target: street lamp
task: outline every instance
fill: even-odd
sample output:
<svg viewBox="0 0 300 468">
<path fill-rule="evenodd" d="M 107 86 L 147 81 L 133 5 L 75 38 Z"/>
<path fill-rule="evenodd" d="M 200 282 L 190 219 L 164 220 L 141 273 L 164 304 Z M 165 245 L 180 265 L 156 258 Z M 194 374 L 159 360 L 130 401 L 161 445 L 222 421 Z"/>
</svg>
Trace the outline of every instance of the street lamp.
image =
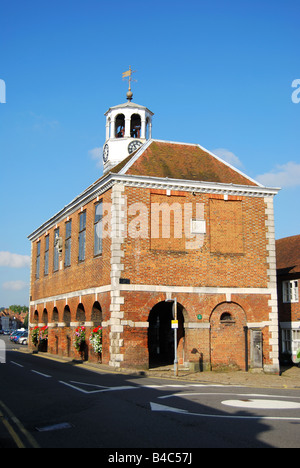
<svg viewBox="0 0 300 468">
<path fill-rule="evenodd" d="M 177 346 L 177 333 L 178 327 L 177 308 L 177 298 L 173 298 L 175 299 L 169 299 L 164 302 L 171 302 L 174 304 L 173 309 L 173 316 L 174 320 L 172 320 L 172 327 L 174 330 L 174 374 L 177 378 L 178 374 L 178 365 Z"/>
</svg>

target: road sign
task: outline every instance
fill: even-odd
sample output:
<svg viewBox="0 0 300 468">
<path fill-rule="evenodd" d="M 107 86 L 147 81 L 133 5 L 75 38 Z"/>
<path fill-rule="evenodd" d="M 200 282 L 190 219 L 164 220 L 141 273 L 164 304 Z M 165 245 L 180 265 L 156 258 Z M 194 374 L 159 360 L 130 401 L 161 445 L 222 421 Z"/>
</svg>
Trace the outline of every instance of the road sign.
<svg viewBox="0 0 300 468">
<path fill-rule="evenodd" d="M 172 320 L 171 323 L 172 329 L 178 329 L 178 320 Z"/>
</svg>

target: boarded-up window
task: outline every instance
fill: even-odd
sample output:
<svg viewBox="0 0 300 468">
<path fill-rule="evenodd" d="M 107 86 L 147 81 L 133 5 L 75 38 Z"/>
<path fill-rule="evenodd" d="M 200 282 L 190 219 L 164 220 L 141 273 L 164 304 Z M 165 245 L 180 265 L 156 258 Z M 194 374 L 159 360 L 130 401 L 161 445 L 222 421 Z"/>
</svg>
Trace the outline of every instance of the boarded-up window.
<svg viewBox="0 0 300 468">
<path fill-rule="evenodd" d="M 227 201 L 216 199 L 210 199 L 210 233 L 211 253 L 227 254 L 244 254 L 243 228 L 243 222 L 242 201 Z"/>
<path fill-rule="evenodd" d="M 185 251 L 184 222 L 184 207 L 185 197 L 175 196 L 177 197 L 170 197 L 158 194 L 151 194 L 151 249 L 155 250 L 172 251 Z"/>
</svg>

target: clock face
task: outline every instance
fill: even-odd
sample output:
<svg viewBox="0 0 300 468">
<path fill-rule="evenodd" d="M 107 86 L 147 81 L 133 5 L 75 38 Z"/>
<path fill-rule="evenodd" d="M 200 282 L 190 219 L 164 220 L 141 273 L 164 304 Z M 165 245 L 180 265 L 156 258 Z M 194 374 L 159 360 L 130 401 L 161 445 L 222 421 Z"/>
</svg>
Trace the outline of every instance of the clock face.
<svg viewBox="0 0 300 468">
<path fill-rule="evenodd" d="M 135 141 L 130 142 L 128 146 L 128 153 L 130 154 L 137 150 L 140 146 L 142 146 L 143 143 L 142 142 L 138 140 L 133 140 Z"/>
<path fill-rule="evenodd" d="M 106 162 L 107 162 L 109 154 L 109 148 L 108 144 L 105 144 L 104 148 L 103 149 L 103 161 Z"/>
</svg>

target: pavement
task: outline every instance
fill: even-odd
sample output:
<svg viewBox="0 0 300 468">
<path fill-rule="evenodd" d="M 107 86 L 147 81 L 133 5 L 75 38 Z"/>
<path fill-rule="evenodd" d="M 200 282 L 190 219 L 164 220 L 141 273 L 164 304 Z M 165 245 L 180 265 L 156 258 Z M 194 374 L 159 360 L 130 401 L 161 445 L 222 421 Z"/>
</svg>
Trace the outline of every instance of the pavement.
<svg viewBox="0 0 300 468">
<path fill-rule="evenodd" d="M 261 388 L 300 389 L 300 368 L 296 366 L 281 367 L 280 375 L 267 374 L 262 371 L 251 371 L 247 372 L 241 371 L 234 371 L 222 372 L 214 371 L 192 372 L 188 369 L 179 367 L 178 376 L 174 376 L 174 366 L 169 366 L 159 367 L 147 370 L 131 369 L 114 369 L 110 366 L 99 363 L 94 363 L 78 361 L 74 363 L 83 368 L 98 372 L 114 373 L 151 378 L 161 378 L 169 380 L 180 380 L 202 384 L 211 384 L 224 385 L 241 386 Z M 72 361 L 71 359 L 65 358 L 47 353 L 37 353 L 37 357 L 56 360 L 61 362 Z"/>
</svg>

